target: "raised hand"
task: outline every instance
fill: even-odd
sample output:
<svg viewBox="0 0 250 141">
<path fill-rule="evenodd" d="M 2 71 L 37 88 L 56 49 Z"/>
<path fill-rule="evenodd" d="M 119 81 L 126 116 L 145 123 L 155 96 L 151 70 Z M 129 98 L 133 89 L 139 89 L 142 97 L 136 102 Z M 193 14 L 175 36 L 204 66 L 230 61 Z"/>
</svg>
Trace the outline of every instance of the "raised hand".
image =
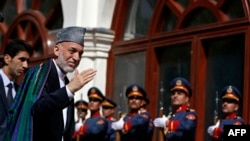
<svg viewBox="0 0 250 141">
<path fill-rule="evenodd" d="M 79 90 L 84 86 L 90 81 L 93 80 L 93 79 L 96 74 L 96 70 L 94 69 L 90 69 L 92 68 L 88 69 L 87 69 L 79 73 L 78 70 L 76 70 L 74 75 L 70 82 L 67 85 L 69 90 L 73 93 L 74 93 Z"/>
</svg>

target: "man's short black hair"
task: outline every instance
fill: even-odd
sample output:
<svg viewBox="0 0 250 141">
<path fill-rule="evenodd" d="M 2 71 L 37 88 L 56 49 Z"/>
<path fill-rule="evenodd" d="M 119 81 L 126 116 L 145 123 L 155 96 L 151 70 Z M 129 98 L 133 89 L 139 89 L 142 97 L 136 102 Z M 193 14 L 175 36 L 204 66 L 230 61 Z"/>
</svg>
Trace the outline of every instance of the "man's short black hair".
<svg viewBox="0 0 250 141">
<path fill-rule="evenodd" d="M 1 68 L 4 64 L 5 66 L 5 63 L 3 57 L 4 55 L 8 55 L 13 58 L 14 57 L 20 52 L 23 51 L 29 52 L 28 53 L 31 57 L 33 54 L 33 50 L 31 46 L 24 40 L 20 39 L 13 39 L 9 42 L 7 42 L 9 43 L 5 46 L 3 54 L 0 59 Z"/>
</svg>

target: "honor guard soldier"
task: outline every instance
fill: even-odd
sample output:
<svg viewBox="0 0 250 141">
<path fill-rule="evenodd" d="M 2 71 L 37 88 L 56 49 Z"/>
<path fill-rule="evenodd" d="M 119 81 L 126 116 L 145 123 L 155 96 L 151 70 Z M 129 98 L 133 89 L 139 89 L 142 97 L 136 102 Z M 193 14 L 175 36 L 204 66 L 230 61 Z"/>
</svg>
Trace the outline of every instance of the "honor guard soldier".
<svg viewBox="0 0 250 141">
<path fill-rule="evenodd" d="M 197 114 L 194 110 L 189 108 L 189 101 L 192 95 L 192 91 L 191 87 L 189 83 L 186 79 L 181 77 L 176 77 L 178 78 L 173 79 L 170 85 L 171 99 L 171 103 L 173 111 L 166 117 L 160 117 L 155 119 L 154 122 L 155 127 L 163 128 L 167 129 L 164 131 L 166 131 L 165 140 L 170 141 L 193 141 L 195 140 L 195 136 L 197 124 Z"/>
<path fill-rule="evenodd" d="M 224 115 L 223 119 L 217 121 L 215 125 L 209 126 L 207 130 L 208 134 L 212 137 L 212 140 L 217 141 L 219 141 L 224 140 L 223 135 L 223 129 L 224 125 L 242 125 L 244 124 L 244 120 L 239 116 L 237 114 L 238 109 L 239 111 L 239 107 L 241 100 L 241 95 L 239 91 L 235 86 L 230 85 L 225 87 L 224 87 L 221 93 L 222 103 L 222 111 Z"/>
<path fill-rule="evenodd" d="M 108 127 L 108 122 L 105 118 L 101 116 L 100 111 L 100 109 L 102 105 L 102 103 L 105 98 L 101 91 L 97 88 L 95 87 L 91 87 L 93 88 L 90 88 L 87 94 L 88 94 L 89 104 L 88 103 L 88 108 L 90 111 L 90 118 L 87 119 L 83 125 L 84 126 L 81 126 L 79 131 L 80 139 L 82 141 L 106 141 L 106 134 Z"/>
<path fill-rule="evenodd" d="M 79 130 L 80 128 L 83 124 L 85 122 L 88 108 L 88 103 L 86 101 L 82 100 L 78 100 L 75 104 L 75 107 L 77 111 L 77 121 L 75 123 L 75 130 L 73 136 L 73 140 L 79 141 L 78 140 L 77 138 L 79 138 Z"/>
<path fill-rule="evenodd" d="M 108 121 L 109 122 L 108 129 L 106 136 L 106 137 L 108 140 L 109 141 L 115 141 L 115 136 L 116 134 L 114 129 L 112 128 L 111 127 L 112 122 L 116 121 L 116 119 L 114 117 L 115 109 L 117 105 L 116 103 L 109 98 L 107 97 L 105 97 L 105 99 L 102 104 L 102 113 L 103 115 Z"/>
<path fill-rule="evenodd" d="M 148 137 L 147 135 L 148 133 L 148 127 L 150 122 L 150 118 L 145 112 L 141 113 L 140 114 L 140 109 L 143 104 L 144 98 L 146 97 L 146 93 L 144 89 L 140 86 L 136 84 L 131 84 L 126 90 L 126 95 L 128 99 L 129 113 L 123 118 L 122 118 L 118 121 L 112 123 L 111 127 L 115 130 L 122 130 L 121 141 L 146 141 Z"/>
</svg>

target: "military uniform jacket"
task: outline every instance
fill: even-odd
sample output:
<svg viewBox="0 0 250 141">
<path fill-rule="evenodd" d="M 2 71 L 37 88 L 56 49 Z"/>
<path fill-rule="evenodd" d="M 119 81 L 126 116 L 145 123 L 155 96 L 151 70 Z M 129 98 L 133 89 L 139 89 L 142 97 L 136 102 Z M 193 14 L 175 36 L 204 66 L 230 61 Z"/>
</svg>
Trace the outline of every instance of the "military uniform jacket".
<svg viewBox="0 0 250 141">
<path fill-rule="evenodd" d="M 143 113 L 140 114 L 136 113 L 130 113 L 124 117 L 124 120 L 123 133 L 121 137 L 121 140 L 124 141 L 147 141 L 148 139 L 148 129 L 150 121 L 150 117 L 147 114 Z"/>
<path fill-rule="evenodd" d="M 232 113 L 234 114 L 231 114 L 225 117 L 224 119 L 220 120 L 220 122 L 219 127 L 215 128 L 213 132 L 212 139 L 213 137 L 213 141 L 222 141 L 224 140 L 223 137 L 224 130 L 223 129 L 224 125 L 242 125 L 244 124 L 244 120 L 240 117 L 235 114 L 237 113 Z"/>
<path fill-rule="evenodd" d="M 100 114 L 99 112 L 95 112 L 91 117 L 86 120 L 83 126 L 81 126 L 79 131 L 80 139 L 82 141 L 107 141 L 106 135 L 108 128 L 108 122 L 104 117 L 100 116 Z"/>
<path fill-rule="evenodd" d="M 153 136 L 154 126 L 153 119 L 152 121 L 151 114 L 147 111 L 145 111 L 140 114 L 148 116 L 150 121 L 149 122 L 148 131 L 147 129 L 147 134 L 148 138 L 147 136 L 146 141 L 151 141 Z"/>
<path fill-rule="evenodd" d="M 182 105 L 184 106 L 179 107 L 175 112 L 170 114 L 170 116 L 167 127 L 166 139 L 169 141 L 193 141 L 195 140 L 195 136 L 197 124 L 197 113 L 193 110 L 189 109 L 187 105 Z"/>
<path fill-rule="evenodd" d="M 106 118 L 108 122 L 108 128 L 107 132 L 106 137 L 108 141 L 115 141 L 116 137 L 116 133 L 114 129 L 112 128 L 111 127 L 112 122 L 116 121 L 116 119 L 112 116 L 108 116 L 110 117 L 106 117 Z"/>
</svg>

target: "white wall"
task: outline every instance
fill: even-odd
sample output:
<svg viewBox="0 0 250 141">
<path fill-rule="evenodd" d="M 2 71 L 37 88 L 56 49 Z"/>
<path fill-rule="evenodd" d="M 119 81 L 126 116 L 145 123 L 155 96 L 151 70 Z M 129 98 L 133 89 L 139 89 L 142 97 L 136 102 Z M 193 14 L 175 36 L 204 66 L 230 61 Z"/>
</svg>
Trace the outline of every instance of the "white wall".
<svg viewBox="0 0 250 141">
<path fill-rule="evenodd" d="M 110 28 L 112 21 L 113 13 L 116 0 L 61 0 L 63 10 L 64 20 L 63 27 L 75 25 L 81 26 L 94 28 L 98 27 L 110 29 Z"/>
<path fill-rule="evenodd" d="M 85 42 L 84 53 L 81 61 L 77 69 L 80 71 L 82 71 L 88 68 L 94 68 L 98 71 L 93 81 L 90 82 L 75 94 L 75 101 L 81 99 L 88 101 L 87 95 L 87 91 L 88 91 L 90 87 L 94 86 L 99 88 L 105 95 L 106 87 L 107 59 L 110 48 L 114 37 L 114 32 L 110 31 L 110 27 L 112 22 L 113 13 L 116 0 L 61 0 L 63 12 L 63 16 L 64 20 L 63 27 L 72 26 L 82 26 L 88 28 L 85 37 Z M 73 73 L 68 74 L 69 79 L 72 78 Z"/>
</svg>

